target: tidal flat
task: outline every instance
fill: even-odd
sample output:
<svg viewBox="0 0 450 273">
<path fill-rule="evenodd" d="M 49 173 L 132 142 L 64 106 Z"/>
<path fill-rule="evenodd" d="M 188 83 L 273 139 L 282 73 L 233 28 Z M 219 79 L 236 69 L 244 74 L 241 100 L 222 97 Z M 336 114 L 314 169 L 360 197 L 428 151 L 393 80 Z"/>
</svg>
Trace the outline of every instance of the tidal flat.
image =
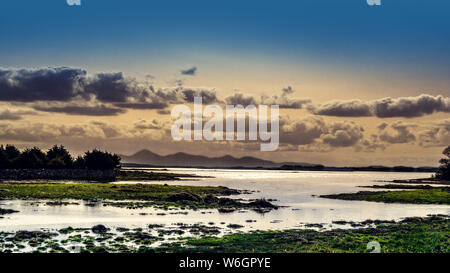
<svg viewBox="0 0 450 273">
<path fill-rule="evenodd" d="M 450 217 L 443 215 L 407 218 L 398 222 L 368 221 L 360 223 L 354 223 L 365 227 L 351 230 L 345 229 L 335 229 L 327 231 L 319 231 L 308 229 L 273 231 L 256 231 L 245 233 L 238 232 L 221 236 L 215 236 L 220 233 L 221 228 L 213 224 L 209 225 L 196 224 L 192 225 L 179 224 L 175 227 L 167 228 L 161 225 L 150 225 L 146 228 L 118 228 L 112 229 L 102 225 L 97 225 L 90 228 L 75 228 L 69 227 L 57 230 L 45 231 L 32 231 L 0 232 L 0 252 L 33 252 L 56 253 L 78 252 L 85 253 L 255 253 L 305 253 L 314 252 L 339 253 L 343 252 L 358 253 L 366 253 L 372 251 L 367 246 L 369 242 L 376 242 L 380 244 L 380 251 L 384 253 L 448 253 L 450 249 Z"/>
<path fill-rule="evenodd" d="M 200 176 L 192 174 L 186 174 L 174 173 L 162 171 L 144 171 L 137 169 L 130 169 L 124 170 L 119 171 L 116 177 L 116 181 L 143 181 L 141 182 L 150 181 L 169 181 L 187 179 L 194 179 L 205 178 L 204 176 Z"/>
<path fill-rule="evenodd" d="M 450 187 L 437 187 L 433 188 L 424 188 L 412 190 L 398 191 L 360 191 L 356 193 L 346 193 L 326 195 L 322 195 L 319 197 L 325 198 L 345 200 L 351 200 L 368 201 L 388 203 L 420 204 L 450 204 Z"/>
<path fill-rule="evenodd" d="M 322 252 L 331 253 L 366 253 L 372 251 L 366 246 L 370 242 L 376 242 L 380 244 L 380 252 L 385 253 L 450 253 L 450 217 L 443 215 L 436 215 L 423 218 L 418 217 L 405 219 L 399 222 L 390 224 L 380 224 L 375 227 L 363 228 L 351 230 L 336 229 L 328 231 L 302 230 L 268 231 L 258 231 L 247 233 L 237 233 L 224 236 L 220 238 L 210 236 L 162 245 L 156 249 L 156 252 L 186 253 L 306 253 L 311 252 L 318 253 Z"/>
<path fill-rule="evenodd" d="M 41 199 L 62 201 L 66 199 L 75 200 L 93 200 L 116 201 L 125 201 L 123 202 L 105 202 L 105 205 L 133 207 L 155 206 L 156 207 L 178 207 L 195 209 L 198 208 L 205 208 L 236 209 L 241 208 L 258 209 L 275 209 L 278 207 L 263 199 L 246 202 L 220 196 L 227 196 L 240 194 L 244 192 L 224 187 L 188 186 L 145 184 L 113 184 L 91 183 L 78 183 L 76 184 L 10 184 L 0 185 L 0 199 L 40 200 Z"/>
<path fill-rule="evenodd" d="M 429 225 L 450 213 L 448 204 L 425 204 L 374 202 L 320 198 L 324 195 L 357 192 L 360 186 L 372 186 L 375 181 L 413 179 L 424 175 L 407 173 L 380 173 L 310 172 L 259 170 L 169 169 L 164 171 L 142 169 L 143 172 L 163 172 L 202 176 L 197 179 L 184 179 L 168 181 L 122 180 L 110 183 L 82 183 L 75 181 L 48 182 L 28 181 L 0 183 L 0 206 L 5 212 L 0 220 L 0 252 L 90 252 L 130 253 L 177 252 L 193 251 L 204 252 L 233 252 L 240 246 L 243 252 L 251 252 L 250 247 L 256 251 L 285 252 L 366 252 L 366 240 L 358 239 L 362 234 L 380 243 L 383 251 L 384 239 L 370 230 L 393 225 L 407 233 L 406 219 L 427 219 L 423 227 L 427 230 Z M 432 242 L 427 240 L 437 235 L 427 231 L 423 233 L 425 244 L 421 249 L 410 250 L 398 248 L 391 251 L 432 252 L 430 245 L 443 240 L 439 236 Z M 392 188 L 387 182 L 378 184 L 394 191 L 417 188 Z M 440 243 L 435 246 L 436 252 L 443 251 Z M 440 222 L 435 228 L 446 230 Z M 399 241 L 405 248 L 408 241 Z M 249 247 L 239 245 L 240 240 Z M 373 192 L 386 190 L 374 188 Z M 339 246 L 332 243 L 339 239 Z M 351 242 L 342 241 L 345 236 Z M 312 242 L 317 239 L 316 249 Z M 299 238 L 297 244 L 292 238 Z M 438 214 L 442 216 L 425 217 Z M 436 188 L 443 186 L 431 185 Z"/>
</svg>

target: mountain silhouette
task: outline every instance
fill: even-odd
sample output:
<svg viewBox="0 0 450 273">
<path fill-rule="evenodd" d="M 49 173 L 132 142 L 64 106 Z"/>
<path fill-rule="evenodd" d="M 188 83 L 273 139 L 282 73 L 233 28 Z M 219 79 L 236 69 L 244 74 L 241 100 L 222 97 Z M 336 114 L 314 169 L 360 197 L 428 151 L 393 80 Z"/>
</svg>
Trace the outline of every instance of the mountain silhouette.
<svg viewBox="0 0 450 273">
<path fill-rule="evenodd" d="M 305 163 L 299 163 L 285 162 L 279 163 L 254 157 L 248 156 L 237 158 L 230 155 L 226 155 L 221 157 L 210 157 L 198 155 L 194 155 L 181 152 L 164 156 L 155 153 L 148 150 L 142 150 L 130 156 L 122 155 L 121 154 L 122 162 L 128 165 L 134 164 L 147 165 L 162 167 L 207 167 L 211 168 L 215 167 L 238 168 L 277 168 L 286 165 L 295 165 L 310 166 L 313 164 Z"/>
</svg>

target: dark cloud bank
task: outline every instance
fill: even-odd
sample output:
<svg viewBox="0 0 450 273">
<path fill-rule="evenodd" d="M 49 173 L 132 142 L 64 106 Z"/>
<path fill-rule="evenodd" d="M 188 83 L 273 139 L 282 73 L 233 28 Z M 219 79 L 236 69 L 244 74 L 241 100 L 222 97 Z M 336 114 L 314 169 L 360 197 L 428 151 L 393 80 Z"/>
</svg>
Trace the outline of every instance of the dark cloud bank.
<svg viewBox="0 0 450 273">
<path fill-rule="evenodd" d="M 88 75 L 87 71 L 83 69 L 64 67 L 54 68 L 22 69 L 6 69 L 0 68 L 0 101 L 29 104 L 35 110 L 48 112 L 100 116 L 117 115 L 123 113 L 128 109 L 148 109 L 165 110 L 170 104 L 181 103 L 192 103 L 195 96 L 202 96 L 204 104 L 218 103 L 239 104 L 243 105 L 256 104 L 278 105 L 282 108 L 291 109 L 306 109 L 313 114 L 318 115 L 342 117 L 365 117 L 374 116 L 380 118 L 402 117 L 407 118 L 419 117 L 439 112 L 450 113 L 450 98 L 441 95 L 435 96 L 424 94 L 414 97 L 386 98 L 370 101 L 355 100 L 345 101 L 334 101 L 322 104 L 313 104 L 310 99 L 297 99 L 289 97 L 296 91 L 290 86 L 282 89 L 279 95 L 257 97 L 236 93 L 222 101 L 217 96 L 215 90 L 203 89 L 185 88 L 182 84 L 172 88 L 163 88 L 155 89 L 151 84 L 126 77 L 121 72 L 113 73 L 100 73 L 93 75 Z M 197 67 L 181 71 L 185 75 L 196 75 Z M 3 119 L 15 119 L 14 115 L 8 115 L 4 112 Z"/>
<path fill-rule="evenodd" d="M 165 109 L 172 103 L 192 102 L 195 96 L 202 96 L 205 103 L 213 103 L 218 101 L 215 90 L 185 88 L 181 85 L 170 89 L 155 89 L 152 85 L 129 78 L 124 77 L 123 73 L 99 73 L 89 77 L 84 69 L 60 67 L 58 68 L 23 69 L 0 69 L 0 101 L 26 103 L 36 110 L 40 111 L 80 115 L 105 116 L 122 114 L 128 109 Z M 4 112 L 4 118 L 15 119 L 12 115 L 7 116 Z M 196 72 L 195 68 L 192 73 Z"/>
<path fill-rule="evenodd" d="M 335 116 L 342 117 L 354 117 L 375 116 L 381 118 L 401 117 L 408 118 L 419 117 L 439 112 L 450 113 L 450 97 L 426 95 L 428 94 L 424 94 L 414 97 L 388 98 L 365 102 L 360 100 L 342 101 L 335 101 L 319 105 L 310 105 L 308 109 L 313 113 L 317 115 Z"/>
</svg>

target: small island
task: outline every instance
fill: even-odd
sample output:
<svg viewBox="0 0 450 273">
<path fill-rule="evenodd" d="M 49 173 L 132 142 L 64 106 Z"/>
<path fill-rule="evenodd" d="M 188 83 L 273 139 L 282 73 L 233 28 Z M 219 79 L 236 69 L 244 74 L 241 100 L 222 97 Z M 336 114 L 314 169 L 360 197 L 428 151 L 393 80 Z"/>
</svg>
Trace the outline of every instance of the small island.
<svg viewBox="0 0 450 273">
<path fill-rule="evenodd" d="M 407 189 L 409 190 L 393 191 L 360 191 L 356 193 L 346 193 L 326 195 L 322 195 L 319 197 L 334 199 L 349 200 L 368 201 L 390 203 L 426 204 L 450 204 L 450 175 L 450 145 L 442 151 L 445 158 L 441 158 L 439 168 L 437 172 L 433 177 L 421 179 L 407 180 L 403 181 L 401 180 L 389 181 L 395 184 L 369 186 L 372 188 L 399 189 Z"/>
<path fill-rule="evenodd" d="M 37 147 L 29 148 L 21 151 L 13 145 L 0 145 L 0 181 L 24 181 L 47 180 L 51 181 L 66 180 L 70 180 L 90 182 L 110 182 L 118 180 L 123 181 L 145 181 L 178 180 L 185 178 L 200 178 L 199 176 L 184 174 L 178 174 L 166 172 L 150 171 L 142 171 L 130 169 L 122 169 L 121 156 L 96 149 L 86 152 L 81 156 L 73 157 L 64 146 L 55 145 L 47 151 L 43 151 Z"/>
</svg>

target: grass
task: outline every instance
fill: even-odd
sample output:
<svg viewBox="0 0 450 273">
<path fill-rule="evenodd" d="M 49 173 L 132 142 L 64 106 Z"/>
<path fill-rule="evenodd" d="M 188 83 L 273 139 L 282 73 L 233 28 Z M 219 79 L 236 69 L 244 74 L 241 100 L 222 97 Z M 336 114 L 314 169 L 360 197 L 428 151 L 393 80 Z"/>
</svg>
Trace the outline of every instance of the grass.
<svg viewBox="0 0 450 273">
<path fill-rule="evenodd" d="M 263 231 L 247 233 L 238 233 L 217 237 L 210 236 L 197 239 L 187 239 L 186 241 L 166 244 L 156 249 L 156 252 L 197 253 L 301 253 L 318 252 L 333 253 L 348 252 L 359 253 L 370 252 L 366 248 L 368 243 L 372 241 L 380 242 L 381 252 L 388 253 L 450 253 L 450 222 L 448 216 L 436 216 L 426 218 L 408 218 L 400 223 L 381 225 L 376 228 L 368 228 L 353 230 L 334 230 L 322 232 L 311 230 Z"/>
<path fill-rule="evenodd" d="M 355 193 L 348 193 L 328 195 L 323 195 L 319 197 L 346 200 L 353 200 L 368 201 L 390 203 L 397 203 L 420 204 L 450 204 L 450 187 L 438 187 L 430 189 L 423 189 L 403 191 L 381 191 L 377 192 L 369 191 L 362 191 Z"/>
<path fill-rule="evenodd" d="M 182 178 L 200 178 L 200 176 L 185 174 L 180 174 L 165 172 L 152 172 L 154 171 L 149 172 L 129 170 L 124 171 L 124 170 L 119 172 L 116 178 L 116 181 L 148 181 L 175 180 L 179 180 Z"/>
<path fill-rule="evenodd" d="M 236 190 L 223 187 L 162 185 L 148 184 L 112 184 L 90 183 L 81 183 L 79 184 L 8 184 L 0 185 L 0 199 L 44 199 L 61 200 L 65 199 L 92 200 L 126 201 L 126 207 L 133 207 L 134 203 L 142 205 L 142 202 L 129 202 L 131 200 L 149 202 L 144 206 L 171 206 L 191 208 L 276 208 L 266 201 L 245 203 L 228 198 L 220 198 L 217 196 L 227 196 L 241 193 Z M 113 201 L 104 204 L 114 205 Z"/>
</svg>

